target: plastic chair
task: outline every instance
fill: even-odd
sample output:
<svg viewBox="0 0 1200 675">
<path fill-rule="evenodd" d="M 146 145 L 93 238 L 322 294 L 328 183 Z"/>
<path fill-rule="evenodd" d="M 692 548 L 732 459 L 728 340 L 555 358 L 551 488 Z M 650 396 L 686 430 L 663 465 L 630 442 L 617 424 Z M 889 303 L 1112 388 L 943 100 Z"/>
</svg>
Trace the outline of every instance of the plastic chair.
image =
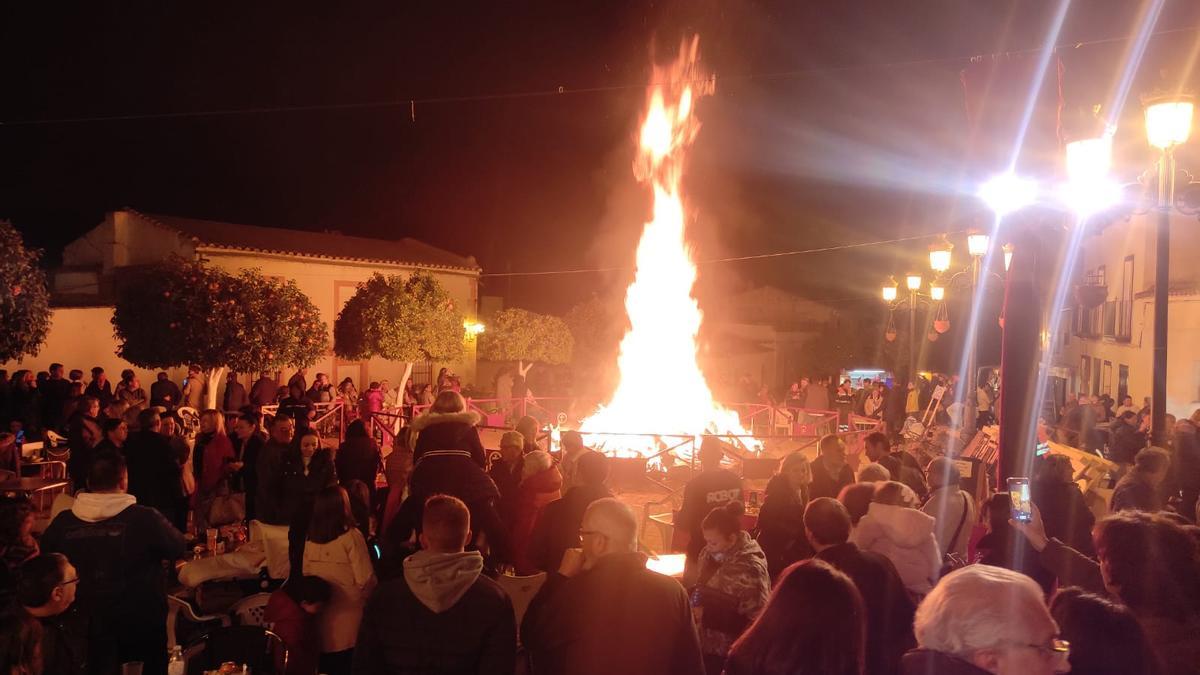
<svg viewBox="0 0 1200 675">
<path fill-rule="evenodd" d="M 198 614 L 189 602 L 181 598 L 168 594 L 167 598 L 168 608 L 167 623 L 168 649 L 180 644 L 178 637 L 178 622 L 181 617 L 188 622 L 202 626 L 206 624 L 216 623 L 223 627 L 230 625 L 230 618 L 226 615 L 204 615 Z"/>
<path fill-rule="evenodd" d="M 276 634 L 260 626 L 228 626 L 215 629 L 195 640 L 184 651 L 187 673 L 199 675 L 206 671 L 218 669 L 223 662 L 231 662 L 248 666 L 250 672 L 257 675 L 280 674 L 285 672 L 287 661 L 287 650 L 281 638 Z"/>
<path fill-rule="evenodd" d="M 520 626 L 524 614 L 533 598 L 545 582 L 547 575 L 544 571 L 533 575 L 525 576 L 499 575 L 496 580 L 509 596 L 513 606 L 516 621 L 516 625 Z"/>
<path fill-rule="evenodd" d="M 235 603 L 230 609 L 230 613 L 238 625 L 249 626 L 267 626 L 264 617 L 266 607 L 271 595 L 270 593 L 258 593 L 242 599 Z"/>
</svg>

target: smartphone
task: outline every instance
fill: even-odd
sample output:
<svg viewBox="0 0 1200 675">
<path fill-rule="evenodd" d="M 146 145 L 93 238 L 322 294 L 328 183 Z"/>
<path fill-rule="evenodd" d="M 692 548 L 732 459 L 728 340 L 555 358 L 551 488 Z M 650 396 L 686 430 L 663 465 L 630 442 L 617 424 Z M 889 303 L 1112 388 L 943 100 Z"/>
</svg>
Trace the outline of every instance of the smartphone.
<svg viewBox="0 0 1200 675">
<path fill-rule="evenodd" d="M 1029 479 L 1025 477 L 1011 477 L 1006 480 L 1012 506 L 1012 516 L 1014 520 L 1027 523 L 1032 520 L 1032 509 Z"/>
</svg>

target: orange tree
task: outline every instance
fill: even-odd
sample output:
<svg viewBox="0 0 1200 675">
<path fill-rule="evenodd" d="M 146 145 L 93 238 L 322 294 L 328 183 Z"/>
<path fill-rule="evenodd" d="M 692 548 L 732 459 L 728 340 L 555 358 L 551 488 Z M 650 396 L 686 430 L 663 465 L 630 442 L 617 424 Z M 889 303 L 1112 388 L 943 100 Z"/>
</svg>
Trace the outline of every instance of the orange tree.
<svg viewBox="0 0 1200 675">
<path fill-rule="evenodd" d="M 340 359 L 361 360 L 376 356 L 405 364 L 405 371 L 398 386 L 403 389 L 411 375 L 414 362 L 421 360 L 452 362 L 461 360 L 464 354 L 464 320 L 462 312 L 456 308 L 453 300 L 432 275 L 417 272 L 409 277 L 377 274 L 361 285 L 341 310 L 334 324 L 334 352 Z"/>
<path fill-rule="evenodd" d="M 207 372 L 207 406 L 215 409 L 217 388 L 226 369 L 252 373 L 285 367 L 309 367 L 326 352 L 329 330 L 311 300 L 291 281 L 271 280 L 255 270 L 245 270 L 235 275 L 197 261 L 173 257 L 163 263 L 138 270 L 120 283 L 112 321 L 118 342 L 118 356 L 142 368 L 160 368 L 195 365 Z"/>
<path fill-rule="evenodd" d="M 0 250 L 5 252 L 0 258 L 0 362 L 18 359 L 26 355 L 36 355 L 46 338 L 50 324 L 49 295 L 45 273 L 37 266 L 41 251 L 25 249 L 21 236 L 9 222 L 0 220 Z"/>
</svg>

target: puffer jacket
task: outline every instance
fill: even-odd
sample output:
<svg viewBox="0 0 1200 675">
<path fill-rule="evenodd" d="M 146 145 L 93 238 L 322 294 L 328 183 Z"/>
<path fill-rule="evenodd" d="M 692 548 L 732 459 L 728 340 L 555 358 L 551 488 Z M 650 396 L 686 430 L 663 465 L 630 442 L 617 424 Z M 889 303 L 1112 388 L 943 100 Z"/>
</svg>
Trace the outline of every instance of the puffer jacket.
<svg viewBox="0 0 1200 675">
<path fill-rule="evenodd" d="M 552 466 L 523 480 L 519 486 L 512 520 L 509 524 L 510 530 L 510 540 L 515 561 L 517 575 L 535 574 L 538 568 L 532 558 L 529 545 L 534 527 L 545 506 L 561 498 L 562 477 L 556 465 Z"/>
<path fill-rule="evenodd" d="M 417 417 L 410 427 L 411 433 L 417 433 L 415 444 L 409 444 L 413 449 L 413 458 L 414 466 L 418 464 L 426 453 L 432 451 L 461 451 L 469 453 L 472 460 L 482 469 L 486 469 L 486 454 L 481 444 L 476 426 L 481 418 L 474 410 L 456 413 L 442 413 L 428 412 Z"/>
<path fill-rule="evenodd" d="M 731 549 L 715 556 L 707 547 L 701 552 L 699 582 L 693 590 L 692 597 L 703 609 L 699 635 L 702 653 L 706 655 L 726 656 L 731 646 L 764 607 L 770 592 L 770 578 L 768 573 L 766 557 L 759 545 L 747 532 L 742 531 Z"/>
<path fill-rule="evenodd" d="M 851 539 L 860 549 L 880 554 L 892 561 L 908 589 L 916 595 L 928 594 L 937 580 L 941 564 L 941 557 L 934 534 L 935 519 L 915 509 L 872 502 L 867 512 L 852 533 Z"/>
</svg>

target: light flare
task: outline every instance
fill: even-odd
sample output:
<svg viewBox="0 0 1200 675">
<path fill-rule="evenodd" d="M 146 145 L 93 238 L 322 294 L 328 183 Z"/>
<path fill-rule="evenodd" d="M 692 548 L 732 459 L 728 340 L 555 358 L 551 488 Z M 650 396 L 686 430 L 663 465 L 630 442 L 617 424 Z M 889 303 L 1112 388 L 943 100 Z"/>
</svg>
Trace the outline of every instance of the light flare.
<svg viewBox="0 0 1200 675">
<path fill-rule="evenodd" d="M 615 456 L 649 457 L 681 443 L 676 453 L 686 459 L 692 449 L 687 441 L 706 433 L 746 436 L 737 413 L 718 405 L 697 362 L 697 337 L 703 316 L 693 292 L 698 272 L 687 239 L 688 212 L 680 189 L 683 163 L 701 125 L 694 115 L 696 98 L 713 92 L 715 82 L 702 73 L 698 64 L 698 36 L 682 44 L 678 59 L 667 68 L 655 68 L 647 100 L 647 107 L 638 136 L 639 151 L 632 170 L 639 181 L 649 184 L 653 197 L 652 219 L 646 223 L 637 249 L 635 278 L 626 291 L 625 306 L 631 326 L 621 342 L 618 360 L 619 382 L 608 403 L 580 424 L 587 443 Z M 734 443 L 757 449 L 759 444 L 739 438 Z"/>
</svg>

